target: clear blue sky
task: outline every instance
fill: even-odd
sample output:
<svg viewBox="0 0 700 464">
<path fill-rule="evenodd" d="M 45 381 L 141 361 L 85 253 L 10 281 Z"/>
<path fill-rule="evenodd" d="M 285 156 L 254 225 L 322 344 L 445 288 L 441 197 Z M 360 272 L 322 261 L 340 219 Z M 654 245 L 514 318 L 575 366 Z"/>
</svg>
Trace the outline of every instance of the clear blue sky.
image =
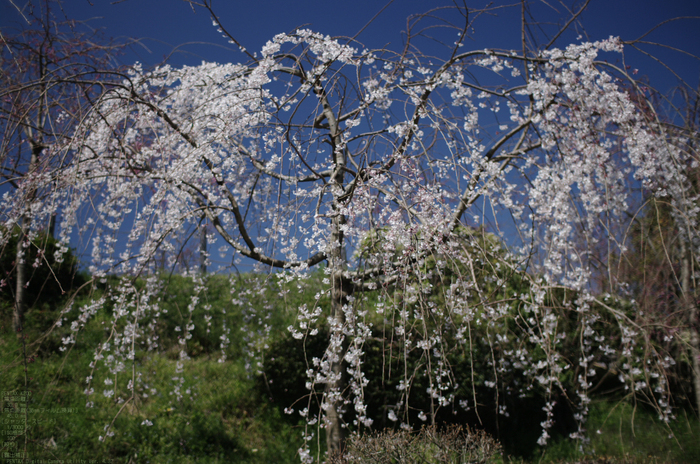
<svg viewBox="0 0 700 464">
<path fill-rule="evenodd" d="M 93 27 L 102 29 L 105 36 L 120 40 L 139 39 L 121 59 L 126 65 L 139 61 L 148 66 L 157 65 L 168 55 L 172 65 L 198 64 L 203 60 L 221 62 L 247 61 L 246 57 L 228 43 L 214 28 L 209 13 L 202 9 L 194 9 L 184 0 L 63 0 L 63 12 L 67 17 L 86 21 Z M 358 0 L 342 2 L 335 0 L 212 0 L 223 26 L 251 51 L 257 51 L 277 33 L 293 31 L 301 25 L 331 36 L 354 36 L 386 5 L 388 0 Z M 663 24 L 645 38 L 700 56 L 700 0 L 592 0 L 588 9 L 581 17 L 584 29 L 571 29 L 559 43 L 579 42 L 578 35 L 582 33 L 590 40 L 604 39 L 612 35 L 631 40 L 638 38 L 663 21 L 682 16 L 696 17 Z M 407 16 L 443 5 L 452 5 L 451 0 L 393 0 L 356 39 L 367 47 L 400 49 Z M 474 24 L 474 31 L 464 49 L 493 48 L 516 49 L 520 46 L 520 9 L 517 0 L 494 0 L 495 5 L 516 5 L 509 8 L 496 9 L 479 17 Z M 640 70 L 640 76 L 648 76 L 653 86 L 665 94 L 678 84 L 678 78 L 648 57 L 628 48 L 626 54 L 627 64 Z M 692 86 L 697 88 L 700 75 L 700 61 L 676 51 L 648 45 L 644 48 L 662 59 Z M 544 32 L 553 33 L 564 14 L 557 0 L 531 0 L 532 15 L 542 22 L 541 27 Z M 0 23 L 3 33 L 19 26 L 23 18 L 9 0 L 0 0 Z M 486 5 L 487 0 L 466 0 L 472 12 Z M 24 5 L 28 0 L 13 0 L 16 5 Z M 559 8 L 556 13 L 548 4 Z"/>
<path fill-rule="evenodd" d="M 197 64 L 203 60 L 222 62 L 243 61 L 245 57 L 230 47 L 215 29 L 207 12 L 202 9 L 193 9 L 185 0 L 64 0 L 63 7 L 67 17 L 88 21 L 91 26 L 102 29 L 107 37 L 141 39 L 121 60 L 129 64 L 137 60 L 147 65 L 159 63 L 173 52 L 171 64 Z M 336 0 L 213 0 L 214 6 L 226 28 L 250 50 L 256 51 L 276 33 L 291 31 L 303 25 L 322 33 L 335 36 L 353 36 L 386 5 L 387 0 L 358 0 L 341 2 Z M 679 16 L 700 16 L 700 0 L 592 0 L 587 11 L 581 17 L 589 38 L 593 41 L 615 35 L 629 41 L 640 36 L 662 21 Z M 357 39 L 369 48 L 378 48 L 388 43 L 392 49 L 401 47 L 401 32 L 406 28 L 406 16 L 453 3 L 447 0 L 394 0 Z M 520 31 L 518 0 L 494 0 L 494 6 L 516 4 L 515 8 L 505 8 L 481 16 L 475 24 L 474 39 L 467 47 L 518 48 Z M 700 19 L 678 21 L 664 25 L 648 36 L 649 40 L 685 49 L 700 56 Z M 669 50 L 646 47 L 667 61 L 695 86 L 700 74 L 700 63 Z M 654 68 L 650 60 L 630 52 L 631 64 L 652 77 L 653 83 L 663 91 L 675 86 L 675 78 Z M 545 22 L 555 20 L 559 15 L 546 4 L 564 12 L 557 0 L 533 0 L 530 5 L 533 15 Z M 9 0 L 0 0 L 0 27 L 19 24 L 22 19 Z M 486 0 L 467 0 L 468 6 L 475 11 L 487 4 Z M 578 32 L 572 30 L 566 39 L 575 42 Z M 16 5 L 23 6 L 28 0 L 13 0 Z M 542 28 L 553 30 L 554 24 Z"/>
</svg>

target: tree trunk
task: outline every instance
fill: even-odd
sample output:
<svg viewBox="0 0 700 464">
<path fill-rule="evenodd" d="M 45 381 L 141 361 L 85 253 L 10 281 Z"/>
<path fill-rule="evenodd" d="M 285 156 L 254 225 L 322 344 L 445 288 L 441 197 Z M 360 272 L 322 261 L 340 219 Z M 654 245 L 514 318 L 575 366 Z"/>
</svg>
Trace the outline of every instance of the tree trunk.
<svg viewBox="0 0 700 464">
<path fill-rule="evenodd" d="M 698 326 L 697 307 L 693 302 L 691 310 L 689 313 L 690 323 L 690 338 L 693 373 L 693 381 L 695 393 L 696 408 L 700 416 L 700 336 L 698 332 Z"/>
<path fill-rule="evenodd" d="M 20 220 L 16 251 L 15 265 L 16 277 L 15 300 L 13 314 L 13 327 L 16 333 L 20 335 L 23 329 L 26 300 L 27 261 L 29 248 L 24 249 L 24 243 L 27 239 L 31 219 L 28 215 L 24 214 Z M 39 156 L 44 147 L 42 144 L 34 141 L 30 137 L 31 143 L 31 155 L 29 167 L 25 176 L 29 177 L 37 169 Z M 26 200 L 29 205 L 34 199 L 35 193 L 32 191 L 27 195 Z"/>
<path fill-rule="evenodd" d="M 332 151 L 331 156 L 333 172 L 330 178 L 334 197 L 332 207 L 333 215 L 328 262 L 331 273 L 331 326 L 329 331 L 332 344 L 334 335 L 341 337 L 340 346 L 332 349 L 338 357 L 331 359 L 330 374 L 334 377 L 327 383 L 325 397 L 326 407 L 326 429 L 327 451 L 328 456 L 342 453 L 345 447 L 346 431 L 342 420 L 343 404 L 339 403 L 347 385 L 347 366 L 344 358 L 348 348 L 348 341 L 343 329 L 346 322 L 344 308 L 348 303 L 348 297 L 352 291 L 352 283 L 343 275 L 347 268 L 347 258 L 344 245 L 344 234 L 342 228 L 346 221 L 345 217 L 340 213 L 342 199 L 345 195 L 345 171 L 347 148 L 342 146 L 341 130 L 325 91 L 320 82 L 314 82 L 314 90 L 323 108 L 323 117 L 327 120 Z M 333 322 L 339 327 L 334 333 Z"/>
<path fill-rule="evenodd" d="M 25 217 L 20 221 L 20 225 L 17 239 L 15 265 L 16 279 L 15 297 L 13 315 L 13 328 L 19 337 L 23 330 L 23 325 L 25 309 L 25 302 L 26 260 L 26 254 L 23 245 L 26 238 L 26 227 L 27 221 Z"/>
<path fill-rule="evenodd" d="M 330 263 L 332 280 L 331 285 L 331 318 L 342 329 L 334 331 L 331 325 L 329 332 L 331 339 L 334 335 L 342 337 L 338 358 L 331 363 L 331 373 L 335 378 L 326 385 L 326 400 L 329 406 L 326 412 L 327 425 L 326 430 L 327 452 L 329 456 L 342 453 L 345 447 L 346 433 L 342 418 L 343 405 L 338 402 L 336 398 L 330 396 L 334 391 L 342 396 L 347 384 L 347 364 L 344 358 L 348 348 L 348 338 L 341 332 L 346 321 L 344 308 L 348 303 L 348 297 L 352 292 L 352 286 L 343 275 L 347 261 L 343 244 L 343 234 L 340 227 L 345 220 L 341 215 L 333 219 L 333 229 L 331 241 L 333 248 L 330 258 Z"/>
<path fill-rule="evenodd" d="M 328 394 L 334 392 L 343 393 L 347 382 L 347 367 L 344 358 L 348 348 L 347 337 L 343 336 L 339 355 L 339 359 L 331 363 L 331 370 L 334 380 L 328 383 L 326 391 L 329 407 L 327 411 L 327 416 L 328 424 L 326 428 L 327 440 L 327 450 L 329 455 L 340 453 L 344 450 L 344 446 L 346 437 L 346 430 L 343 423 L 342 416 L 342 411 L 343 405 L 333 398 L 328 399 Z M 347 294 L 342 287 L 341 278 L 334 277 L 334 286 L 337 282 L 341 287 L 336 290 L 332 291 L 332 316 L 341 327 L 345 324 L 345 318 L 343 307 L 347 302 Z M 331 337 L 334 336 L 331 329 Z"/>
</svg>

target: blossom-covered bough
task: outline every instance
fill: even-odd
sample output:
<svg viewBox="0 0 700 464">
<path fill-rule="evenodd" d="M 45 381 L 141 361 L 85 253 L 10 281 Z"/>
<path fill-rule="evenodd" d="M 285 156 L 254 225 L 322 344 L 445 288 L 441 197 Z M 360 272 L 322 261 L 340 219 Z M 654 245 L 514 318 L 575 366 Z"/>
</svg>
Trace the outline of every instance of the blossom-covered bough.
<svg viewBox="0 0 700 464">
<path fill-rule="evenodd" d="M 209 241 L 220 246 L 223 254 L 282 280 L 304 279 L 315 266 L 322 265 L 330 306 L 308 304 L 298 308 L 298 324 L 289 328 L 297 338 L 317 336 L 320 320 L 329 324 L 329 344 L 322 358 L 309 359 L 307 388 L 322 399 L 318 418 L 299 408 L 309 422 L 301 459 L 311 461 L 308 444 L 317 427 L 325 428 L 329 451 L 340 449 L 348 428 L 372 427 L 363 391 L 373 379 L 365 376 L 363 345 L 383 332 L 388 349 L 407 368 L 394 370 L 402 396 L 397 404 L 387 405 L 388 418 L 407 428 L 413 419 L 433 420 L 438 409 L 480 402 L 477 397 L 461 397 L 448 356 L 458 350 L 470 351 L 476 325 L 488 327 L 493 368 L 484 384 L 496 391 L 518 394 L 538 388 L 550 400 L 573 371 L 577 391 L 565 392 L 578 410 L 578 438 L 584 439 L 590 389 L 605 372 L 614 372 L 629 391 L 656 405 L 664 420 L 674 416 L 665 369 L 674 361 L 654 345 L 649 327 L 639 324 L 625 283 L 615 279 L 615 262 L 629 244 L 626 234 L 641 200 L 632 193 L 640 187 L 673 200 L 680 219 L 696 216 L 685 173 L 692 160 L 659 120 L 639 110 L 639 101 L 653 105 L 622 66 L 611 65 L 622 57 L 623 45 L 617 38 L 538 50 L 463 50 L 469 22 L 463 13 L 463 25 L 448 29 L 458 41 L 441 59 L 419 53 L 410 34 L 403 51 L 375 50 L 303 29 L 276 36 L 245 64 L 205 63 L 177 68 L 166 65 L 147 72 L 136 66 L 125 80 L 102 96 L 66 146 L 58 146 L 73 162 L 50 178 L 59 186 L 40 204 L 26 205 L 35 217 L 60 212 L 60 237 L 67 246 L 76 232 L 89 234 L 93 274 L 99 278 L 114 273 L 125 276 L 116 292 L 113 336 L 96 350 L 93 366 L 133 375 L 129 392 L 139 380 L 131 361 L 142 342 L 155 346 L 151 333 L 159 315 L 153 260 L 164 251 L 174 267 L 180 246 L 205 217 L 211 225 Z M 431 409 L 416 412 L 411 404 L 410 388 L 418 378 L 426 379 Z M 546 404 L 540 444 L 546 443 L 553 417 L 553 399 Z M 105 303 L 98 301 L 79 310 L 75 331 Z M 561 356 L 562 344 L 573 341 L 580 348 L 577 360 Z M 187 360 L 190 324 L 181 333 L 180 363 Z M 5 217 L 19 217 L 13 198 L 3 199 Z M 499 378 L 517 371 L 519 382 L 506 386 Z M 128 277 L 145 276 L 148 285 L 137 288 Z M 113 396 L 114 390 L 93 393 L 91 376 L 86 392 Z M 518 293 L 505 280 L 515 278 L 521 283 Z M 420 359 L 408 369 L 409 352 Z"/>
</svg>

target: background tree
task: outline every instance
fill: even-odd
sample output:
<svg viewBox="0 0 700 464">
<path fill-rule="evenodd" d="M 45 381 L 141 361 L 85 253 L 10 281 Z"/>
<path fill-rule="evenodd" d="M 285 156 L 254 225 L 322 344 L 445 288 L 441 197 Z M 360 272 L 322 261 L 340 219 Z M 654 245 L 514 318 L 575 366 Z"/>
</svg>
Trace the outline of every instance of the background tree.
<svg viewBox="0 0 700 464">
<path fill-rule="evenodd" d="M 60 2 L 45 0 L 28 6 L 23 14 L 26 24 L 20 24 L 18 30 L 4 29 L 0 38 L 0 128 L 2 135 L 0 142 L 0 173 L 3 189 L 13 191 L 14 208 L 3 218 L 5 235 L 18 231 L 15 254 L 13 288 L 4 287 L 3 292 L 14 293 L 13 328 L 20 333 L 27 304 L 28 265 L 43 266 L 48 262 L 40 256 L 34 263 L 28 263 L 26 253 L 40 230 L 45 230 L 53 236 L 57 210 L 40 206 L 41 199 L 56 185 L 51 178 L 53 172 L 66 164 L 68 155 L 55 149 L 57 145 L 66 143 L 76 126 L 84 116 L 86 109 L 105 87 L 107 75 L 115 65 L 113 57 L 118 48 L 103 39 L 98 32 L 64 17 Z M 58 255 L 68 250 L 64 245 Z"/>
<path fill-rule="evenodd" d="M 698 237 L 696 200 L 698 189 L 698 150 L 699 104 L 698 91 L 682 82 L 669 96 L 656 95 L 658 111 L 644 104 L 640 109 L 646 116 L 663 122 L 665 133 L 659 135 L 684 151 L 686 161 L 684 191 L 659 198 L 647 191 L 645 204 L 638 213 L 631 231 L 631 248 L 619 258 L 620 280 L 630 282 L 632 293 L 649 326 L 653 326 L 652 336 L 655 342 L 674 359 L 678 361 L 677 374 L 673 380 L 677 388 L 684 390 L 683 394 L 693 398 L 694 407 L 700 412 L 700 340 L 698 332 L 696 267 Z"/>
<path fill-rule="evenodd" d="M 581 12 L 573 12 L 545 45 L 528 35 L 524 7 L 522 50 L 464 49 L 476 12 L 458 6 L 409 19 L 403 50 L 372 49 L 351 39 L 334 38 L 303 29 L 273 37 L 258 54 L 246 51 L 247 63 L 133 69 L 125 80 L 104 93 L 70 138 L 51 146 L 70 161 L 41 185 L 57 185 L 39 204 L 42 217 L 61 210 L 60 239 L 67 246 L 74 231 L 89 232 L 93 275 L 103 279 L 111 272 L 122 276 L 114 297 L 112 341 L 97 348 L 93 365 L 116 375 L 132 365 L 131 387 L 138 382 L 135 359 L 140 342 L 151 346 L 159 312 L 159 279 L 151 273 L 154 258 L 164 254 L 174 266 L 178 250 L 205 217 L 236 265 L 242 258 L 283 282 L 306 279 L 314 265 L 323 267 L 325 286 L 314 303 L 298 305 L 294 338 L 317 337 L 319 320 L 328 323 L 328 345 L 322 356 L 308 359 L 309 400 L 317 397 L 321 412 L 313 418 L 308 407 L 298 410 L 309 420 L 301 459 L 311 460 L 308 444 L 318 427 L 325 427 L 328 451 L 341 450 L 347 430 L 373 426 L 365 398 L 366 377 L 364 350 L 373 326 L 381 321 L 390 359 L 399 358 L 395 381 L 400 392 L 424 385 L 430 411 L 415 410 L 407 393 L 386 414 L 406 429 L 413 416 L 434 418 L 435 410 L 474 398 L 460 398 L 449 355 L 458 348 L 471 353 L 473 325 L 491 327 L 490 347 L 513 342 L 514 349 L 491 349 L 494 377 L 478 380 L 498 393 L 500 372 L 518 372 L 517 395 L 536 389 L 546 398 L 540 443 L 545 444 L 554 421 L 554 397 L 572 371 L 579 428 L 572 436 L 583 438 L 596 356 L 615 356 L 621 383 L 633 393 L 655 400 L 662 418 L 672 417 L 665 357 L 649 341 L 647 327 L 640 325 L 634 310 L 622 307 L 623 286 L 613 286 L 608 299 L 593 282 L 597 262 L 606 262 L 625 242 L 631 186 L 640 183 L 662 196 L 667 191 L 690 209 L 694 200 L 685 197 L 688 157 L 658 121 L 641 116 L 622 83 L 635 83 L 625 69 L 610 63 L 622 56 L 623 44 L 614 38 L 556 48 L 556 41 Z M 495 252 L 502 245 L 466 232 L 487 221 L 508 240 L 508 251 Z M 132 387 L 104 391 L 122 411 L 136 396 Z M 179 329 L 180 362 L 187 360 L 192 324 Z M 233 42 L 238 44 L 205 1 L 216 26 Z M 570 340 L 576 340 L 578 356 L 561 354 Z M 7 217 L 22 209 L 17 201 L 4 204 Z M 502 275 L 521 281 L 517 289 L 506 286 Z M 104 301 L 80 310 L 87 319 Z M 483 286 L 475 275 L 494 272 Z M 411 366 L 408 350 L 418 353 L 419 362 Z M 199 299 L 193 298 L 188 311 L 195 311 Z M 430 289 L 439 282 L 439 299 Z M 368 241 L 373 253 L 361 253 Z M 435 51 L 434 42 L 448 45 Z"/>
<path fill-rule="evenodd" d="M 59 250 L 57 241 L 45 232 L 40 232 L 23 254 L 27 262 L 32 264 L 24 290 L 27 307 L 34 309 L 26 314 L 31 316 L 33 312 L 37 313 L 26 324 L 24 334 L 29 326 L 35 334 L 41 334 L 53 325 L 61 308 L 60 302 L 64 301 L 76 292 L 74 291 L 86 282 L 86 276 L 79 272 L 79 265 L 77 257 L 70 251 L 66 252 Z M 0 255 L 0 273 L 3 277 L 4 287 L 0 297 L 0 313 L 3 321 L 10 321 L 15 307 L 15 298 L 12 290 L 17 286 L 15 281 L 16 275 L 15 252 L 19 233 L 11 234 L 5 249 L 7 252 Z M 58 262 L 55 258 L 56 253 L 62 258 Z"/>
</svg>

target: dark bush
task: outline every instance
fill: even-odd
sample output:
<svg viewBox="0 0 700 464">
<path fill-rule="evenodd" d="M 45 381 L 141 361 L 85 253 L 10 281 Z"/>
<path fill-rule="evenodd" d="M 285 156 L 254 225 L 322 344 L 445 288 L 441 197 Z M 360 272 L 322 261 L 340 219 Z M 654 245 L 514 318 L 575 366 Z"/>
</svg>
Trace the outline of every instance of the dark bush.
<svg viewBox="0 0 700 464">
<path fill-rule="evenodd" d="M 496 390 L 484 387 L 483 374 L 494 368 L 488 365 L 488 346 L 475 338 L 471 358 L 469 353 L 454 353 L 450 358 L 455 379 L 460 386 L 458 391 L 459 397 L 469 399 L 469 409 L 465 410 L 457 405 L 439 408 L 435 406 L 435 423 L 443 426 L 463 424 L 482 429 L 496 438 L 507 438 L 505 451 L 511 456 L 531 457 L 538 447 L 536 443 L 541 433 L 541 423 L 546 418 L 542 408 L 546 402 L 543 392 L 533 388 L 527 396 L 522 397 L 514 392 L 501 392 L 498 405 L 506 408 L 507 415 L 497 413 Z M 267 396 L 280 410 L 292 406 L 298 411 L 309 406 L 309 414 L 312 418 L 319 413 L 319 405 L 315 397 L 308 401 L 309 390 L 304 387 L 308 379 L 305 374 L 314 357 L 322 358 L 328 343 L 328 332 L 326 327 L 318 327 L 319 333 L 315 336 L 297 340 L 287 333 L 271 343 L 264 361 L 264 374 L 258 377 L 258 390 Z M 389 369 L 396 370 L 403 361 L 394 359 L 390 367 L 386 354 L 390 347 L 378 335 L 368 340 L 363 347 L 365 375 L 372 381 L 363 389 L 368 416 L 375 420 L 372 427 L 375 431 L 391 430 L 399 424 L 387 418 L 388 408 L 397 404 L 402 392 L 397 389 L 398 380 L 389 376 Z M 413 385 L 408 401 L 410 422 L 419 425 L 418 412 L 431 410 L 431 399 L 427 391 L 428 386 L 424 379 L 420 379 Z M 573 412 L 569 407 L 566 398 L 557 397 L 554 413 L 557 426 L 554 435 L 568 435 L 575 425 L 571 420 Z M 408 364 L 411 371 L 421 362 L 418 350 L 409 353 Z M 350 408 L 345 417 L 349 429 L 353 430 L 354 411 Z M 474 396 L 474 389 L 479 400 L 477 412 L 471 400 Z M 293 422 L 298 420 L 298 414 L 283 415 Z M 503 383 L 519 381 L 515 373 Z M 474 383 L 472 383 L 472 366 L 474 370 Z"/>
<path fill-rule="evenodd" d="M 56 319 L 61 303 L 87 281 L 86 275 L 79 271 L 79 262 L 72 250 L 65 251 L 60 262 L 56 261 L 55 254 L 59 248 L 59 241 L 45 233 L 40 233 L 32 242 L 26 251 L 27 275 L 25 327 L 30 330 L 43 331 L 50 327 Z M 18 236 L 17 230 L 0 251 L 0 277 L 2 284 L 0 291 L 0 315 L 4 321 L 10 320 L 14 305 L 16 285 L 16 255 Z"/>
</svg>

